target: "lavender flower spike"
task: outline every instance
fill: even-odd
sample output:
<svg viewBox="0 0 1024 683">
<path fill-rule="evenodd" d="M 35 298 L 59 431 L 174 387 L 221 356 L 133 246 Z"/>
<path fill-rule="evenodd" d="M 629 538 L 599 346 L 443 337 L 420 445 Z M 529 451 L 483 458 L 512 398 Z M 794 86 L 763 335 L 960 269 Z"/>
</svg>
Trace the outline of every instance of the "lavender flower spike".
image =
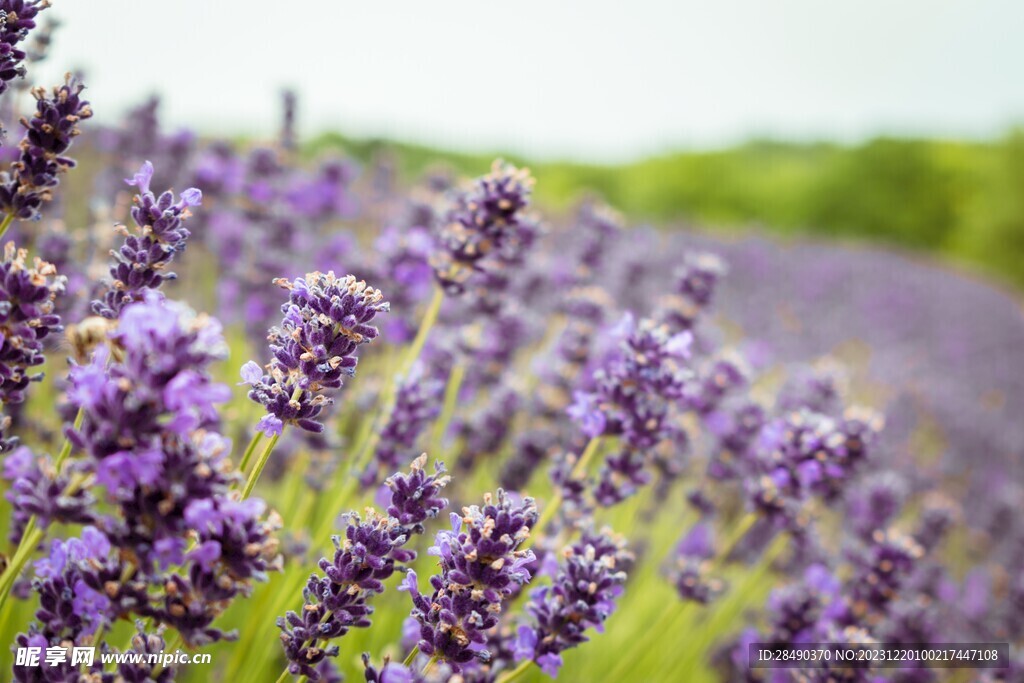
<svg viewBox="0 0 1024 683">
<path fill-rule="evenodd" d="M 453 206 L 448 213 L 445 224 L 439 231 L 439 247 L 430 259 L 437 281 L 449 293 L 457 294 L 463 291 L 468 280 L 476 273 L 485 270 L 485 261 L 492 257 L 512 260 L 532 238 L 536 227 L 521 215 L 529 204 L 533 181 L 528 171 L 496 160 L 490 173 L 475 180 L 471 189 L 456 196 Z"/>
<path fill-rule="evenodd" d="M 285 424 L 294 424 L 308 431 L 321 432 L 324 425 L 317 419 L 325 406 L 334 401 L 325 391 L 341 388 L 343 376 L 354 376 L 357 360 L 356 351 L 361 344 L 368 343 L 377 337 L 379 329 L 369 324 L 378 313 L 387 312 L 389 307 L 381 292 L 351 275 L 337 277 L 333 272 L 323 273 L 317 271 L 291 282 L 282 278 L 274 282 L 289 292 L 289 301 L 282 306 L 283 319 L 281 325 L 271 329 L 268 337 L 273 357 L 264 375 L 255 363 L 247 363 L 243 369 L 243 380 L 252 386 L 248 398 L 266 407 L 267 415 L 260 421 L 260 428 L 267 434 L 279 434 Z"/>
<path fill-rule="evenodd" d="M 84 86 L 68 74 L 64 85 L 53 88 L 52 97 L 48 97 L 44 89 L 38 88 L 32 91 L 37 103 L 35 115 L 30 119 L 22 119 L 21 123 L 27 129 L 20 145 L 21 152 L 18 160 L 12 163 L 9 171 L 0 174 L 0 210 L 12 217 L 24 220 L 39 218 L 41 206 L 52 198 L 52 188 L 59 184 L 59 174 L 74 166 L 75 162 L 65 155 L 79 132 L 78 122 L 93 116 L 89 103 L 80 97 Z"/>
<path fill-rule="evenodd" d="M 350 629 L 370 627 L 371 598 L 385 589 L 383 584 L 400 566 L 415 561 L 416 553 L 403 547 L 411 536 L 423 532 L 422 522 L 437 515 L 448 503 L 437 495 L 449 481 L 442 464 L 435 465 L 435 474 L 427 476 L 423 468 L 427 457 L 421 456 L 412 463 L 409 473 L 395 474 L 386 481 L 392 493 L 385 517 L 370 511 L 365 521 L 353 512 L 349 514 L 344 537 L 334 537 L 336 550 L 332 558 L 322 558 L 318 564 L 323 575 L 311 574 L 303 593 L 304 605 L 300 613 L 289 612 L 277 621 L 290 673 L 305 676 L 314 681 L 319 680 L 325 658 L 338 656 L 338 645 L 328 646 L 326 642 L 345 635 Z"/>
<path fill-rule="evenodd" d="M 432 595 L 419 593 L 415 571 L 410 571 L 400 590 L 409 592 L 413 601 L 412 615 L 420 625 L 419 650 L 437 660 L 446 662 L 456 673 L 471 660 L 487 661 L 491 654 L 480 647 L 487 642 L 486 632 L 496 626 L 505 600 L 532 578 L 528 567 L 536 558 L 530 549 L 521 549 L 538 517 L 533 499 L 527 498 L 517 504 L 499 488 L 496 500 L 487 494 L 484 507 L 472 506 L 464 509 L 462 518 L 452 513 L 453 530 L 440 532 L 430 552 L 439 557 L 441 573 L 431 578 Z"/>
<path fill-rule="evenodd" d="M 133 177 L 124 181 L 138 190 L 131 213 L 135 225 L 133 232 L 121 227 L 125 240 L 123 245 L 111 254 L 114 258 L 109 271 L 108 289 L 102 298 L 92 302 L 92 312 L 105 318 L 116 319 L 126 304 L 144 298 L 145 292 L 158 289 L 164 282 L 176 278 L 175 274 L 166 270 L 177 253 L 183 250 L 190 233 L 182 223 L 190 216 L 189 209 L 202 203 L 202 193 L 196 188 L 186 189 L 176 202 L 171 191 L 165 191 L 157 198 L 149 188 L 154 171 L 153 165 L 147 161 Z"/>
<path fill-rule="evenodd" d="M 567 548 L 552 585 L 535 590 L 526 609 L 536 619 L 536 626 L 520 625 L 513 651 L 517 660 L 532 660 L 548 675 L 555 677 L 562 663 L 560 653 L 589 640 L 584 634 L 589 627 L 600 631 L 615 607 L 615 601 L 622 592 L 626 576 L 622 568 L 632 562 L 632 555 L 625 550 L 624 542 L 605 533 L 597 535 L 586 534 L 580 542 Z"/>
</svg>

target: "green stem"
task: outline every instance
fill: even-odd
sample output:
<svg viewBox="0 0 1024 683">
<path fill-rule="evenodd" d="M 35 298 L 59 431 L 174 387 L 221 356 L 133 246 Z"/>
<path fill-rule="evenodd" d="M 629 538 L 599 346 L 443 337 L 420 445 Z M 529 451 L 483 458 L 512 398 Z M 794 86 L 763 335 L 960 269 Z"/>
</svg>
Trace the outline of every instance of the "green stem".
<svg viewBox="0 0 1024 683">
<path fill-rule="evenodd" d="M 538 521 L 533 527 L 531 537 L 536 537 L 541 535 L 546 527 L 552 520 L 561 504 L 563 496 L 560 488 L 548 503 Z M 575 479 L 585 474 L 590 461 L 594 458 L 600 444 L 601 437 L 592 437 L 588 443 L 579 459 L 574 466 L 569 477 Z"/>
<path fill-rule="evenodd" d="M 403 662 L 404 667 L 411 667 L 416 657 L 419 653 L 418 645 L 415 645 Z"/>
<path fill-rule="evenodd" d="M 444 297 L 444 291 L 437 286 L 421 321 L 417 334 L 404 359 L 399 369 L 402 376 L 406 374 L 420 355 L 431 330 L 437 320 Z"/>
<path fill-rule="evenodd" d="M 713 570 L 725 562 L 737 545 L 756 522 L 758 518 L 756 513 L 751 512 L 743 516 L 731 531 L 722 547 L 710 561 L 710 569 Z M 668 603 L 658 616 L 654 624 L 647 632 L 654 633 L 677 632 L 676 624 L 696 603 L 689 601 L 680 603 L 673 601 Z M 625 664 L 630 660 L 624 660 L 619 663 L 609 676 L 609 680 L 618 680 L 618 676 L 625 673 Z"/>
<path fill-rule="evenodd" d="M 466 372 L 466 365 L 458 362 L 453 368 L 446 387 L 442 410 L 436 423 L 430 441 L 434 456 L 441 452 L 442 444 L 445 435 L 454 415 L 457 405 L 459 391 L 464 380 Z"/>
<path fill-rule="evenodd" d="M 529 659 L 522 662 L 514 669 L 508 672 L 504 673 L 497 679 L 497 683 L 510 683 L 522 677 L 529 669 L 533 662 L 534 661 Z M 631 661 L 627 658 L 622 656 L 621 661 Z M 611 678 L 608 680 L 615 680 L 617 679 Z"/>
<path fill-rule="evenodd" d="M 27 524 L 17 551 L 12 558 L 6 570 L 0 579 L 0 607 L 2 607 L 9 595 L 13 586 L 25 565 L 34 552 L 36 547 L 43 540 L 45 530 L 36 528 L 36 519 L 33 515 Z"/>
<path fill-rule="evenodd" d="M 425 676 L 439 659 L 438 655 L 434 654 L 424 666 L 421 672 L 421 675 Z"/>
<path fill-rule="evenodd" d="M 256 461 L 250 474 L 241 492 L 241 497 L 243 500 L 249 497 L 269 459 L 270 455 L 279 439 L 282 434 L 278 433 L 271 438 Z"/>
<path fill-rule="evenodd" d="M 13 221 L 14 217 L 14 213 L 7 213 L 0 224 L 0 239 L 2 239 L 5 234 Z"/>
<path fill-rule="evenodd" d="M 288 667 L 286 667 L 277 680 L 276 683 L 284 683 L 287 681 L 290 674 Z"/>
<path fill-rule="evenodd" d="M 260 442 L 264 435 L 261 430 L 256 430 L 251 439 L 238 465 L 238 471 L 243 474 L 244 474 L 259 442 Z"/>
<path fill-rule="evenodd" d="M 20 542 L 7 568 L 0 576 L 0 607 L 5 602 L 18 576 L 34 552 L 36 548 L 45 536 L 45 530 L 37 528 L 37 518 L 33 515 L 29 520 L 24 531 Z M 61 466 L 71 453 L 72 447 L 70 439 L 65 437 L 62 447 L 54 464 L 55 470 L 59 472 Z M 84 421 L 85 413 L 84 409 L 80 408 L 77 413 L 73 425 L 76 430 L 80 429 Z M 73 479 L 62 495 L 73 493 L 83 482 L 79 479 Z M 5 223 L 0 223 L 0 228 L 9 223 L 5 218 Z"/>
</svg>

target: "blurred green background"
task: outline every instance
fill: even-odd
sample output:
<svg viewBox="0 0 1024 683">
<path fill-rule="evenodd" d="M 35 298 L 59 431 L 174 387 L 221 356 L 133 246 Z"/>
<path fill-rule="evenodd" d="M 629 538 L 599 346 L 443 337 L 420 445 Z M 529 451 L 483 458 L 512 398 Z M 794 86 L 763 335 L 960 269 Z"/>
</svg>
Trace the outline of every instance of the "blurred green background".
<svg viewBox="0 0 1024 683">
<path fill-rule="evenodd" d="M 702 229 L 727 230 L 761 229 L 775 234 L 874 243 L 923 251 L 1016 288 L 1024 288 L 1024 141 L 1024 129 L 1017 128 L 990 142 L 880 137 L 855 145 L 754 140 L 739 146 L 709 151 L 681 151 L 619 165 L 596 165 L 562 162 L 531 163 L 531 159 L 505 155 L 514 162 L 529 165 L 544 182 L 537 185 L 539 202 L 552 209 L 566 208 L 587 190 L 596 191 L 633 221 L 649 221 L 662 227 L 694 222 Z M 311 141 L 305 149 L 310 155 L 338 148 L 366 161 L 378 154 L 391 154 L 401 174 L 408 178 L 441 161 L 468 176 L 487 165 L 498 153 L 465 154 L 380 139 L 358 139 L 328 133 Z"/>
</svg>

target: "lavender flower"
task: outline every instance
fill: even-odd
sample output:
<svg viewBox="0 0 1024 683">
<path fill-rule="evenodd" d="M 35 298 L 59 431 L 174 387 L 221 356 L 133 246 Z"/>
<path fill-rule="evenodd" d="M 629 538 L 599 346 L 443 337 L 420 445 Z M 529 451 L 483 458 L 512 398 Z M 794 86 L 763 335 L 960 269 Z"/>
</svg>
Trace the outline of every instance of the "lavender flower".
<svg viewBox="0 0 1024 683">
<path fill-rule="evenodd" d="M 435 461 L 434 474 L 428 476 L 425 469 L 426 455 L 422 454 L 411 463 L 409 473 L 395 473 L 384 482 L 390 491 L 390 503 L 386 509 L 388 515 L 399 523 L 407 536 L 424 533 L 423 522 L 437 516 L 448 504 L 448 500 L 439 495 L 442 489 L 450 483 L 451 479 L 447 474 L 443 463 Z"/>
<path fill-rule="evenodd" d="M 682 363 L 689 358 L 692 336 L 688 331 L 672 335 L 668 328 L 647 318 L 637 323 L 628 315 L 617 330 L 623 339 L 619 346 L 593 375 L 594 390 L 577 393 L 569 414 L 580 424 L 586 436 L 595 437 L 606 434 L 621 435 L 625 443 L 634 448 L 650 448 L 669 435 L 672 429 L 669 419 L 671 405 L 683 398 L 691 373 Z"/>
<path fill-rule="evenodd" d="M 373 595 L 383 592 L 383 582 L 393 574 L 397 567 L 412 562 L 417 554 L 403 547 L 412 535 L 424 532 L 422 522 L 437 515 L 448 503 L 437 495 L 449 481 L 442 464 L 435 464 L 435 474 L 427 476 L 424 470 L 425 456 L 421 456 L 412 463 L 408 474 L 395 474 L 386 481 L 391 493 L 387 517 L 371 513 L 365 521 L 353 512 L 348 515 L 344 538 L 334 537 L 336 550 L 332 559 L 322 558 L 318 564 L 324 575 L 311 574 L 303 593 L 305 604 L 301 613 L 289 612 L 277 622 L 291 673 L 319 680 L 319 666 L 325 658 L 338 656 L 339 646 L 327 646 L 319 643 L 344 636 L 350 629 L 368 627 L 373 609 L 369 602 Z"/>
<path fill-rule="evenodd" d="M 685 535 L 676 548 L 675 564 L 670 571 L 673 584 L 682 600 L 695 602 L 701 604 L 707 604 L 725 589 L 722 581 L 709 575 L 712 568 L 709 560 L 715 556 L 714 536 L 711 526 L 708 522 L 699 522 Z"/>
<path fill-rule="evenodd" d="M 334 537 L 336 549 L 333 560 L 321 559 L 319 565 L 324 576 L 312 575 L 307 583 L 303 593 L 305 601 L 301 616 L 292 611 L 278 621 L 290 672 L 318 680 L 317 666 L 324 658 L 338 656 L 338 646 L 321 647 L 318 643 L 343 636 L 352 628 L 369 627 L 372 610 L 368 599 L 384 590 L 383 582 L 395 572 L 395 562 L 408 562 L 415 555 L 400 549 L 407 539 L 396 519 L 374 515 L 364 522 L 352 512 L 349 517 L 344 539 Z"/>
<path fill-rule="evenodd" d="M 0 264 L 0 407 L 22 403 L 29 383 L 43 379 L 41 373 L 32 374 L 30 370 L 44 363 L 44 342 L 52 333 L 62 331 L 60 317 L 54 313 L 55 301 L 64 292 L 65 279 L 57 274 L 52 266 L 37 259 L 33 266 L 26 265 L 27 252 L 15 249 L 14 243 L 10 242 L 5 246 Z M 0 451 L 14 444 L 6 435 L 6 420 L 0 413 Z"/>
<path fill-rule="evenodd" d="M 902 585 L 919 559 L 923 557 L 925 551 L 913 539 L 890 528 L 886 530 L 876 530 L 866 545 L 853 553 L 851 559 L 854 569 L 854 575 L 850 582 L 848 596 L 852 614 L 859 619 L 868 613 L 884 613 L 888 605 L 893 601 Z"/>
<path fill-rule="evenodd" d="M 186 562 L 186 570 L 163 579 L 163 594 L 147 613 L 163 623 L 174 627 L 189 645 L 198 645 L 232 637 L 211 625 L 236 596 L 249 596 L 254 582 L 267 580 L 267 572 L 280 570 L 281 560 L 274 532 L 280 527 L 280 519 L 274 513 L 264 518 L 265 504 L 254 497 L 240 502 L 224 491 L 210 498 L 193 500 L 184 511 L 184 520 L 195 531 L 197 543 L 193 549 L 186 553 L 170 539 L 156 550 L 163 553 L 165 562 Z"/>
<path fill-rule="evenodd" d="M 562 664 L 561 652 L 587 642 L 586 631 L 591 628 L 601 631 L 605 622 L 614 610 L 616 600 L 622 592 L 626 576 L 621 566 L 633 560 L 623 542 L 603 533 L 594 544 L 585 537 L 581 542 L 567 548 L 551 586 L 535 589 L 525 610 L 535 618 L 536 626 L 520 625 L 514 648 L 516 660 L 532 659 L 549 676 L 556 677 Z"/>
<path fill-rule="evenodd" d="M 274 282 L 289 291 L 289 302 L 281 306 L 284 317 L 280 326 L 272 328 L 268 337 L 273 358 L 264 371 L 252 360 L 242 368 L 242 379 L 252 386 L 248 398 L 266 407 L 267 413 L 258 426 L 267 434 L 279 434 L 285 424 L 295 424 L 308 431 L 321 432 L 324 425 L 317 419 L 325 406 L 334 401 L 324 390 L 341 388 L 343 375 L 354 376 L 357 360 L 356 351 L 361 344 L 368 343 L 377 337 L 378 329 L 369 324 L 377 314 L 390 309 L 382 293 L 351 275 L 339 278 L 332 273 L 312 272 L 291 282 L 282 278 Z"/>
<path fill-rule="evenodd" d="M 166 270 L 177 253 L 183 251 L 190 233 L 182 223 L 190 216 L 189 209 L 201 203 L 203 193 L 194 188 L 185 190 L 177 202 L 170 191 L 166 191 L 157 198 L 149 188 L 155 168 L 148 160 L 132 178 L 124 181 L 138 189 L 131 213 L 135 225 L 133 233 L 121 227 L 126 242 L 116 251 L 112 252 L 114 259 L 109 272 L 108 289 L 102 298 L 92 302 L 93 313 L 109 319 L 116 319 L 127 304 L 145 297 L 146 292 L 158 289 L 166 281 L 174 279 L 176 275 Z"/>
<path fill-rule="evenodd" d="M 113 680 L 128 683 L 173 683 L 177 673 L 176 667 L 172 666 L 161 667 L 155 660 L 151 661 L 149 657 L 159 655 L 167 651 L 167 643 L 163 635 L 165 629 L 162 625 L 154 633 L 147 633 L 144 622 L 138 621 L 136 625 L 137 632 L 132 636 L 131 645 L 128 651 L 143 655 L 139 661 L 121 662 L 117 667 L 117 677 Z"/>
<path fill-rule="evenodd" d="M 718 283 L 727 270 L 723 261 L 714 254 L 702 252 L 687 252 L 684 257 L 684 263 L 676 270 L 675 277 L 676 283 L 674 293 L 663 298 L 659 303 L 658 317 L 676 330 L 687 330 L 692 328 L 701 312 L 709 306 Z"/>
<path fill-rule="evenodd" d="M 9 171 L 0 174 L 0 210 L 20 220 L 39 219 L 42 204 L 52 199 L 52 188 L 59 184 L 59 175 L 75 165 L 74 160 L 65 156 L 79 130 L 78 123 L 93 116 L 89 103 L 80 98 L 84 86 L 68 74 L 64 85 L 54 88 L 51 99 L 41 87 L 32 91 L 37 101 L 35 116 L 21 121 L 27 131 L 20 145 L 20 155 L 17 161 L 13 162 Z"/>
<path fill-rule="evenodd" d="M 0 94 L 5 93 L 14 77 L 23 78 L 25 74 L 25 69 L 22 63 L 26 58 L 26 52 L 17 45 L 26 38 L 31 29 L 36 27 L 35 19 L 39 11 L 49 7 L 49 0 L 3 0 L 0 4 Z"/>
<path fill-rule="evenodd" d="M 382 431 L 374 454 L 375 460 L 362 475 L 361 480 L 365 487 L 379 481 L 380 473 L 393 471 L 406 458 L 427 425 L 440 414 L 444 384 L 440 380 L 426 375 L 422 364 L 417 362 L 398 386 L 394 409 Z"/>
<path fill-rule="evenodd" d="M 836 498 L 862 463 L 880 428 L 880 418 L 854 411 L 839 420 L 806 410 L 791 413 L 766 425 L 761 434 L 755 461 L 759 476 L 747 483 L 754 507 L 770 517 L 793 522 L 809 496 L 817 496 L 830 500 Z"/>
<path fill-rule="evenodd" d="M 81 429 L 71 435 L 75 443 L 95 459 L 98 477 L 118 489 L 117 483 L 128 477 L 127 484 L 152 484 L 160 469 L 163 456 L 161 439 L 166 432 L 185 437 L 195 430 L 215 426 L 218 420 L 215 405 L 230 398 L 226 386 L 213 382 L 207 370 L 211 363 L 226 357 L 226 348 L 218 321 L 195 313 L 183 305 L 162 300 L 157 293 L 149 293 L 145 300 L 128 306 L 122 312 L 119 326 L 112 336 L 114 351 L 98 346 L 90 364 L 72 367 L 69 397 L 74 406 L 85 410 L 86 416 Z M 112 354 L 115 361 L 108 366 L 108 359 Z"/>
<path fill-rule="evenodd" d="M 467 283 L 474 273 L 486 270 L 488 262 L 497 259 L 514 260 L 522 248 L 531 241 L 536 228 L 521 215 L 528 205 L 533 181 L 526 169 L 519 169 L 496 160 L 490 173 L 475 180 L 471 189 L 458 193 L 438 235 L 439 247 L 431 257 L 436 279 L 449 292 L 455 294 L 463 292 Z"/>
<path fill-rule="evenodd" d="M 486 642 L 485 633 L 496 625 L 505 599 L 531 578 L 527 565 L 536 560 L 533 551 L 521 549 L 537 519 L 536 506 L 530 497 L 517 504 L 499 488 L 496 500 L 488 494 L 483 507 L 473 506 L 464 509 L 462 518 L 452 513 L 452 530 L 440 532 L 430 552 L 439 557 L 441 573 L 430 578 L 433 594 L 427 596 L 419 593 L 415 571 L 409 571 L 400 589 L 409 592 L 413 601 L 412 615 L 420 625 L 420 651 L 448 664 L 457 673 L 464 664 L 473 660 L 487 661 L 488 651 L 478 648 Z"/>
<path fill-rule="evenodd" d="M 146 602 L 147 598 L 145 583 L 123 580 L 123 570 L 107 538 L 93 526 L 82 528 L 81 537 L 51 542 L 49 555 L 35 562 L 36 577 L 33 581 L 33 589 L 39 596 L 39 607 L 35 614 L 38 623 L 31 626 L 28 634 L 21 634 L 16 640 L 45 648 L 51 646 L 66 647 L 70 644 L 85 644 L 95 631 Z M 44 680 L 77 680 L 78 673 L 64 663 L 64 669 L 57 671 L 50 670 Z M 29 671 L 15 667 L 15 680 L 33 680 Z"/>
<path fill-rule="evenodd" d="M 40 528 L 46 528 L 53 522 L 64 523 L 85 524 L 94 522 L 93 507 L 95 500 L 90 491 L 82 487 L 71 488 L 69 474 L 56 472 L 49 458 L 38 458 L 25 446 L 13 450 L 4 460 L 2 477 L 11 484 L 4 496 L 12 505 L 11 531 L 9 537 L 15 545 L 19 543 L 29 519 L 34 515 Z"/>
</svg>

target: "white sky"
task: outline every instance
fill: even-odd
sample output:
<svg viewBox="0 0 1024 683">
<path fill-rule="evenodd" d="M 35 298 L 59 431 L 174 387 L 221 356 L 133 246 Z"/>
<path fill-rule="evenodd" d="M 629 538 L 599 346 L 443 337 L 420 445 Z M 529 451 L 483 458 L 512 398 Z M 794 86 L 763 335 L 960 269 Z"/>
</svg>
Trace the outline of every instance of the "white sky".
<svg viewBox="0 0 1024 683">
<path fill-rule="evenodd" d="M 279 125 L 279 90 L 288 84 L 300 92 L 300 125 L 305 132 L 336 129 L 355 135 L 382 135 L 464 149 L 492 149 L 599 160 L 632 157 L 676 147 L 711 147 L 759 135 L 854 140 L 879 132 L 991 136 L 1024 119 L 1024 8 L 1022 0 L 523 0 L 398 0 L 357 3 L 341 0 L 54 0 L 53 14 L 63 20 L 49 62 L 29 74 L 34 82 L 49 83 L 69 68 L 84 67 L 97 117 L 108 122 L 151 92 L 163 94 L 165 121 L 211 133 L 272 133 Z"/>
</svg>

